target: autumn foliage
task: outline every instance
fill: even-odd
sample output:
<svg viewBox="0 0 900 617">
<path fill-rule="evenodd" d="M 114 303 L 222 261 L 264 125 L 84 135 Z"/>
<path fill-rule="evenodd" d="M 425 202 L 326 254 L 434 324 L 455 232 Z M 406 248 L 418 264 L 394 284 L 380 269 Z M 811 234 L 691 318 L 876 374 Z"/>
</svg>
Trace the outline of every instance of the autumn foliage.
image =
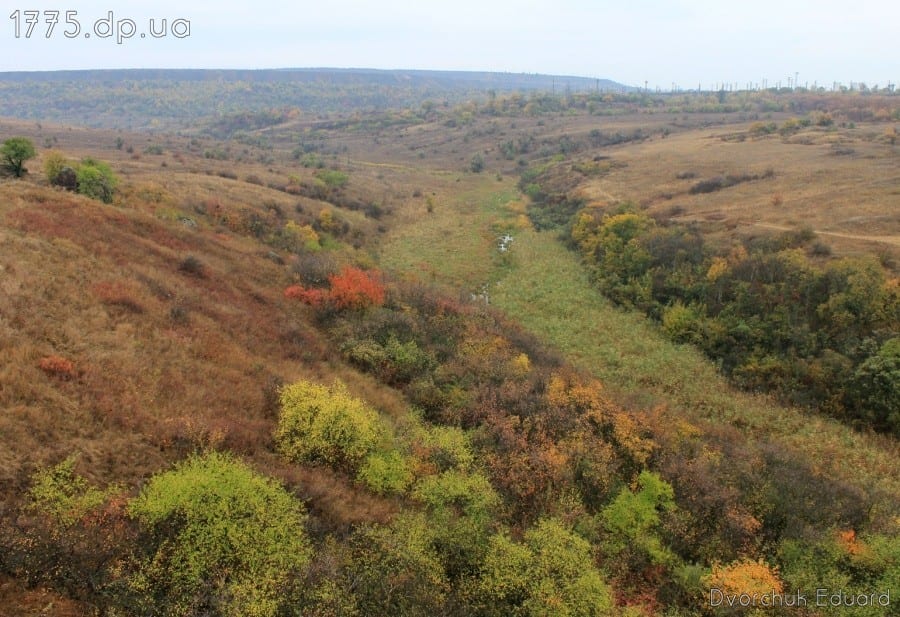
<svg viewBox="0 0 900 617">
<path fill-rule="evenodd" d="M 717 563 L 713 564 L 711 574 L 703 579 L 709 588 L 720 590 L 731 595 L 747 594 L 760 596 L 772 593 L 781 594 L 784 589 L 776 568 L 771 567 L 763 561 L 744 558 L 727 565 Z"/>
<path fill-rule="evenodd" d="M 385 288 L 377 271 L 367 271 L 351 266 L 346 266 L 337 274 L 333 274 L 328 276 L 330 290 L 325 290 L 314 288 L 306 288 L 300 285 L 292 285 L 285 289 L 284 294 L 286 298 L 294 298 L 315 308 L 332 307 L 338 311 L 349 310 L 363 310 L 371 307 L 382 306 L 385 301 Z"/>
</svg>

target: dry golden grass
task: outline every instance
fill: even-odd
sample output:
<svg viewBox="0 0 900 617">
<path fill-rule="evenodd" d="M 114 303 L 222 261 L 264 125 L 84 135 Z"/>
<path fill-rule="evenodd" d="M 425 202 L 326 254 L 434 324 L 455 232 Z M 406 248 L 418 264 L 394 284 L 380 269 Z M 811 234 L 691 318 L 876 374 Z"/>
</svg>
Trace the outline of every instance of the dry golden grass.
<svg viewBox="0 0 900 617">
<path fill-rule="evenodd" d="M 755 138 L 748 134 L 750 124 L 680 132 L 665 138 L 615 149 L 612 157 L 625 164 L 602 178 L 584 180 L 578 191 L 591 202 L 631 201 L 646 206 L 649 212 L 682 220 L 712 223 L 721 235 L 770 233 L 774 230 L 810 228 L 821 234 L 823 242 L 833 246 L 837 254 L 884 251 L 900 256 L 900 150 L 878 137 L 881 125 L 860 124 L 855 129 L 810 127 L 786 139 L 777 134 Z M 768 169 L 774 170 L 774 177 L 750 181 L 712 193 L 689 195 L 689 188 L 700 180 L 730 174 L 763 174 Z M 691 172 L 695 177 L 680 179 L 676 175 Z M 730 138 L 736 134 L 746 137 L 742 142 Z"/>
<path fill-rule="evenodd" d="M 400 396 L 339 362 L 303 307 L 283 298 L 282 289 L 293 281 L 289 267 L 272 261 L 268 248 L 243 230 L 236 232 L 193 209 L 195 204 L 214 203 L 225 217 L 245 211 L 262 212 L 276 204 L 290 220 L 298 203 L 316 213 L 327 204 L 206 172 L 215 167 L 196 153 L 180 153 L 185 169 L 162 168 L 146 154 L 136 160 L 114 147 L 115 133 L 65 130 L 55 146 L 71 159 L 89 155 L 110 161 L 122 180 L 122 191 L 112 206 L 49 187 L 41 177 L 41 157 L 28 163 L 32 172 L 24 181 L 0 180 L 0 345 L 5 351 L 0 367 L 0 495 L 11 505 L 20 498 L 34 471 L 78 451 L 80 472 L 99 483 L 120 482 L 132 487 L 196 448 L 227 448 L 249 458 L 262 468 L 276 468 L 271 443 L 279 385 L 303 378 L 329 382 L 338 377 L 389 416 L 399 416 L 404 408 Z M 280 474 L 302 496 L 311 500 L 310 509 L 334 530 L 364 520 L 383 520 L 391 511 L 390 504 L 359 489 L 351 479 L 314 467 Z M 54 355 L 72 363 L 71 377 L 63 378 L 48 369 L 45 359 Z M 341 216 L 369 235 L 374 224 L 359 213 L 342 210 Z M 280 174 L 248 165 L 247 172 L 274 179 Z M 199 260 L 199 270 L 182 266 L 189 255 Z M 4 125 L 4 131 L 37 130 L 32 127 Z"/>
</svg>

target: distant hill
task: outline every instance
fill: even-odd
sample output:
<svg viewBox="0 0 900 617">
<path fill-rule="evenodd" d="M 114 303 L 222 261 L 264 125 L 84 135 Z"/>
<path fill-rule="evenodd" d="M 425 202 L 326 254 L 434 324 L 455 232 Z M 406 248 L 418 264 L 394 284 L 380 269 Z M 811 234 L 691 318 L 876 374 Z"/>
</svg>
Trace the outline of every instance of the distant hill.
<svg viewBox="0 0 900 617">
<path fill-rule="evenodd" d="M 246 70 L 144 69 L 0 73 L 0 116 L 60 122 L 98 127 L 142 128 L 187 126 L 190 120 L 220 114 L 288 107 L 316 113 L 366 111 L 419 106 L 426 101 L 452 104 L 471 99 L 482 100 L 492 93 L 543 92 L 628 91 L 629 87 L 609 80 L 570 76 L 481 72 L 309 68 L 301 69 Z"/>
</svg>

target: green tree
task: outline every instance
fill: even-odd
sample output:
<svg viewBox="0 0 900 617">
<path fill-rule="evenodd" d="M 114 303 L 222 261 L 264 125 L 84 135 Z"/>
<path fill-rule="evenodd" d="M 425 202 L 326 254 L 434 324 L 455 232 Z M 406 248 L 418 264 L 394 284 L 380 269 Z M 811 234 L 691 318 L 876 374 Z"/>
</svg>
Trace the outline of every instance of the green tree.
<svg viewBox="0 0 900 617">
<path fill-rule="evenodd" d="M 80 194 L 108 203 L 112 202 L 115 189 L 118 184 L 118 179 L 110 167 L 106 163 L 90 158 L 84 158 L 76 170 L 77 189 Z"/>
<path fill-rule="evenodd" d="M 671 564 L 675 558 L 674 554 L 664 546 L 658 534 L 660 523 L 660 512 L 674 508 L 674 491 L 670 485 L 653 472 L 642 471 L 638 480 L 640 488 L 636 493 L 625 487 L 611 504 L 602 511 L 601 517 L 608 534 L 605 544 L 606 551 L 611 555 L 623 557 L 632 562 L 640 562 L 647 559 L 654 564 Z"/>
<path fill-rule="evenodd" d="M 856 405 L 857 413 L 868 423 L 900 434 L 900 338 L 893 338 L 884 343 L 878 351 L 863 362 L 856 370 L 849 389 L 850 396 Z"/>
<path fill-rule="evenodd" d="M 290 577 L 306 566 L 312 554 L 304 528 L 305 517 L 300 503 L 282 487 L 228 455 L 213 452 L 203 456 L 192 456 L 173 470 L 154 477 L 130 504 L 130 511 L 145 530 L 147 537 L 143 545 L 147 553 L 131 583 L 147 614 L 184 617 L 211 614 L 238 617 L 265 617 L 277 615 L 282 601 L 282 592 Z"/>
<path fill-rule="evenodd" d="M 24 162 L 36 156 L 36 152 L 33 144 L 29 139 L 21 137 L 15 137 L 6 140 L 0 148 L 0 159 L 2 159 L 4 166 L 18 178 L 22 176 L 27 170 L 24 167 Z"/>
</svg>

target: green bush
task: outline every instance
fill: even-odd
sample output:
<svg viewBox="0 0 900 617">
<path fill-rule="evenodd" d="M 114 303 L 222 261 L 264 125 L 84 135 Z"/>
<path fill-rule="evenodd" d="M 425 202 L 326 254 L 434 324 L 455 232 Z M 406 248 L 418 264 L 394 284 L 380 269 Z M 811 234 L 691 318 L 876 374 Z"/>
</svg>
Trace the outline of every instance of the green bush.
<svg viewBox="0 0 900 617">
<path fill-rule="evenodd" d="M 660 522 L 660 512 L 674 508 L 674 495 L 673 488 L 656 474 L 648 471 L 642 471 L 638 480 L 641 489 L 635 493 L 626 487 L 619 494 L 601 513 L 601 518 L 608 533 L 605 544 L 606 551 L 611 555 L 624 556 L 625 561 L 642 561 L 647 558 L 653 564 L 668 564 L 673 562 L 674 554 L 664 546 L 658 534 Z"/>
<path fill-rule="evenodd" d="M 479 590 L 485 615 L 534 617 L 550 615 L 573 617 L 599 617 L 613 614 L 613 600 L 611 592 L 593 563 L 590 544 L 554 519 L 542 521 L 525 533 L 524 544 L 518 544 L 505 535 L 494 535 L 489 542 L 488 553 L 482 568 Z"/>
<path fill-rule="evenodd" d="M 398 515 L 389 526 L 365 526 L 357 532 L 352 540 L 353 557 L 350 575 L 352 579 L 360 612 L 364 615 L 394 615 L 408 617 L 430 617 L 443 614 L 450 588 L 440 560 L 433 547 L 434 526 L 420 513 Z"/>
<path fill-rule="evenodd" d="M 146 555 L 130 584 L 146 614 L 188 616 L 213 614 L 237 617 L 267 617 L 279 614 L 282 590 L 291 576 L 304 568 L 312 554 L 304 528 L 305 517 L 300 503 L 275 482 L 256 473 L 244 464 L 225 454 L 211 453 L 190 458 L 171 471 L 153 477 L 130 505 L 130 512 L 147 532 Z"/>
<path fill-rule="evenodd" d="M 98 199 L 106 203 L 111 203 L 118 180 L 111 168 L 106 163 L 90 158 L 84 158 L 76 170 L 77 188 L 79 193 L 94 199 Z"/>
<path fill-rule="evenodd" d="M 325 184 L 329 189 L 336 189 L 343 188 L 349 182 L 349 177 L 346 173 L 336 170 L 319 169 L 314 175 Z"/>
<path fill-rule="evenodd" d="M 472 454 L 468 437 L 460 428 L 449 426 L 433 426 L 428 432 L 424 439 L 424 444 L 429 450 L 428 460 L 441 471 L 446 471 L 452 469 L 457 469 L 461 471 L 467 471 L 472 465 L 474 458 Z"/>
<path fill-rule="evenodd" d="M 32 510 L 51 516 L 61 526 L 70 525 L 101 505 L 113 494 L 117 491 L 117 487 L 111 487 L 105 490 L 101 490 L 90 485 L 84 477 L 75 474 L 74 469 L 77 457 L 71 456 L 54 467 L 38 472 L 34 478 L 34 484 L 29 491 Z"/>
<path fill-rule="evenodd" d="M 405 492 L 413 480 L 413 472 L 411 463 L 407 457 L 395 450 L 377 451 L 369 454 L 363 462 L 357 476 L 358 480 L 367 486 L 370 490 L 381 494 Z"/>
<path fill-rule="evenodd" d="M 893 338 L 884 343 L 879 350 L 860 365 L 854 374 L 849 391 L 850 398 L 854 401 L 858 414 L 868 422 L 880 428 L 887 429 L 900 436 L 900 338 Z"/>
<path fill-rule="evenodd" d="M 425 505 L 434 528 L 434 546 L 440 556 L 446 572 L 451 579 L 466 578 L 475 575 L 485 556 L 489 536 L 494 526 L 500 503 L 500 498 L 485 476 L 478 474 L 470 474 L 457 471 L 448 471 L 436 476 L 429 476 L 419 482 L 414 492 L 414 497 Z"/>
</svg>

